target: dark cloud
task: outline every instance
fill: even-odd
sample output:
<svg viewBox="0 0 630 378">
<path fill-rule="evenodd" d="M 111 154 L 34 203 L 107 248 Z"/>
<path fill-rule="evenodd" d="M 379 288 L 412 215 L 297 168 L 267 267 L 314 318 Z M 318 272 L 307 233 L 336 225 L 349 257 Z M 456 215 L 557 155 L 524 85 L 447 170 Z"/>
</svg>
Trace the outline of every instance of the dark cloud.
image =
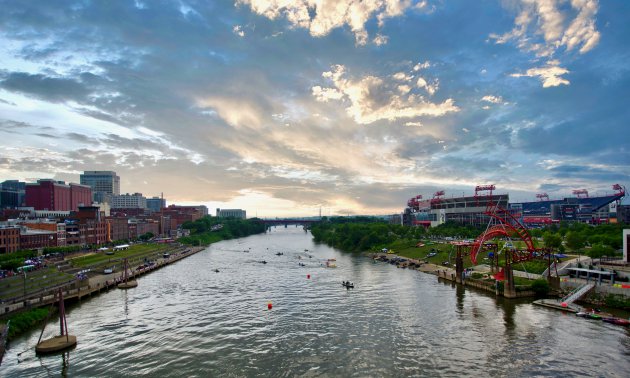
<svg viewBox="0 0 630 378">
<path fill-rule="evenodd" d="M 41 74 L 31 74 L 23 72 L 13 72 L 2 76 L 2 80 L 0 80 L 0 88 L 10 91 L 20 92 L 21 93 L 34 96 L 38 98 L 53 102 L 62 102 L 70 100 L 77 100 L 81 101 L 89 92 L 82 83 L 72 79 L 47 77 Z"/>
</svg>

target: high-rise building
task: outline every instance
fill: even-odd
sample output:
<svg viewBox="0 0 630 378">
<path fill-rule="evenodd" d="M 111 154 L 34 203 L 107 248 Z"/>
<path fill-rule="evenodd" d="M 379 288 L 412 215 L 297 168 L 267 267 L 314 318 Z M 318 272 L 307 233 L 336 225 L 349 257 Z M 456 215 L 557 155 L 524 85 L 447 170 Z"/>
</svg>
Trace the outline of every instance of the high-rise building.
<svg viewBox="0 0 630 378">
<path fill-rule="evenodd" d="M 162 208 L 166 207 L 166 200 L 160 197 L 155 196 L 157 197 L 147 198 L 146 201 L 147 209 L 153 213 L 160 213 Z"/>
<path fill-rule="evenodd" d="M 6 180 L 0 184 L 0 208 L 13 208 L 25 206 L 25 189 L 26 183 L 15 180 Z"/>
<path fill-rule="evenodd" d="M 96 202 L 110 202 L 112 197 L 113 196 L 120 195 L 120 177 L 113 171 L 84 171 L 84 173 L 80 175 L 80 183 L 92 187 L 93 199 Z"/>
</svg>

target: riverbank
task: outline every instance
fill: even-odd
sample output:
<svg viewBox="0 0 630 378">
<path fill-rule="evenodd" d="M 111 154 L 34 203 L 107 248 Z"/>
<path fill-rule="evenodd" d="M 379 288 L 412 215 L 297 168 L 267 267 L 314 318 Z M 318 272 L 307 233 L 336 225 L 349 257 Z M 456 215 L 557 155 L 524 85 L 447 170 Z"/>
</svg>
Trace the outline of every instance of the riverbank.
<svg viewBox="0 0 630 378">
<path fill-rule="evenodd" d="M 31 298 L 21 302 L 10 304 L 4 304 L 1 309 L 3 313 L 2 320 L 12 321 L 12 329 L 9 340 L 26 331 L 30 330 L 39 325 L 47 316 L 40 316 L 40 311 L 46 306 L 50 305 L 58 300 L 56 294 L 51 293 L 34 298 Z M 64 300 L 68 302 L 80 301 L 87 297 L 98 294 L 103 291 L 107 291 L 112 288 L 116 288 L 122 279 L 123 271 L 118 275 L 114 276 L 110 274 L 99 273 L 82 281 L 77 280 L 73 286 L 62 289 Z M 156 270 L 192 255 L 205 249 L 205 247 L 178 247 L 151 265 L 139 264 L 130 265 L 127 274 L 130 279 L 135 279 Z M 12 320 L 15 318 L 38 319 L 35 321 L 31 321 L 26 325 L 20 327 Z"/>
</svg>

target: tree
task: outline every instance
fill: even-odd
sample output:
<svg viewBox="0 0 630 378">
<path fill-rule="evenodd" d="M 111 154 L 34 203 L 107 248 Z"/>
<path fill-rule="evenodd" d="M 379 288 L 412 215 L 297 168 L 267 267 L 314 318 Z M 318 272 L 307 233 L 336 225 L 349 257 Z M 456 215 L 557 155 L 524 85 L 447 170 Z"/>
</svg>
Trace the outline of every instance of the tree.
<svg viewBox="0 0 630 378">
<path fill-rule="evenodd" d="M 139 235 L 139 239 L 143 241 L 146 241 L 154 237 L 154 234 L 152 232 L 148 232 L 144 234 L 140 236 Z"/>
<path fill-rule="evenodd" d="M 568 231 L 566 235 L 565 236 L 566 246 L 572 250 L 576 251 L 584 247 L 586 239 L 584 235 L 580 232 L 571 230 L 573 231 Z"/>
<path fill-rule="evenodd" d="M 600 258 L 603 256 L 610 256 L 614 255 L 615 251 L 612 247 L 601 244 L 596 244 L 591 247 L 586 254 L 592 258 Z"/>
<path fill-rule="evenodd" d="M 548 231 L 543 234 L 543 240 L 545 244 L 546 247 L 555 249 L 560 247 L 562 245 L 562 241 L 561 237 L 557 234 Z"/>
</svg>

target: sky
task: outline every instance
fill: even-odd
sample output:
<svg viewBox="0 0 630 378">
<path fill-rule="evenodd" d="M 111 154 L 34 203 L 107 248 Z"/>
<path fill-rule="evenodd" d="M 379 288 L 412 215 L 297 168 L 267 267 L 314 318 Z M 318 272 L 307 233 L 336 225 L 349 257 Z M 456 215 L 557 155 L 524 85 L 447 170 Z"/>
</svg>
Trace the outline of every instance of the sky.
<svg viewBox="0 0 630 378">
<path fill-rule="evenodd" d="M 58 1 L 0 1 L 0 179 L 34 180 L 47 177 L 76 183 L 84 170 L 115 170 L 121 178 L 121 192 L 164 195 L 168 203 L 204 204 L 211 208 L 243 208 L 252 216 L 266 217 L 400 213 L 410 197 L 446 190 L 446 196 L 472 195 L 476 184 L 495 184 L 499 193 L 509 193 L 512 201 L 536 200 L 535 194 L 545 192 L 553 199 L 570 195 L 573 189 L 588 189 L 591 194 L 612 193 L 612 184 L 630 185 L 630 1 L 563 0 L 416 0 Z"/>
</svg>

